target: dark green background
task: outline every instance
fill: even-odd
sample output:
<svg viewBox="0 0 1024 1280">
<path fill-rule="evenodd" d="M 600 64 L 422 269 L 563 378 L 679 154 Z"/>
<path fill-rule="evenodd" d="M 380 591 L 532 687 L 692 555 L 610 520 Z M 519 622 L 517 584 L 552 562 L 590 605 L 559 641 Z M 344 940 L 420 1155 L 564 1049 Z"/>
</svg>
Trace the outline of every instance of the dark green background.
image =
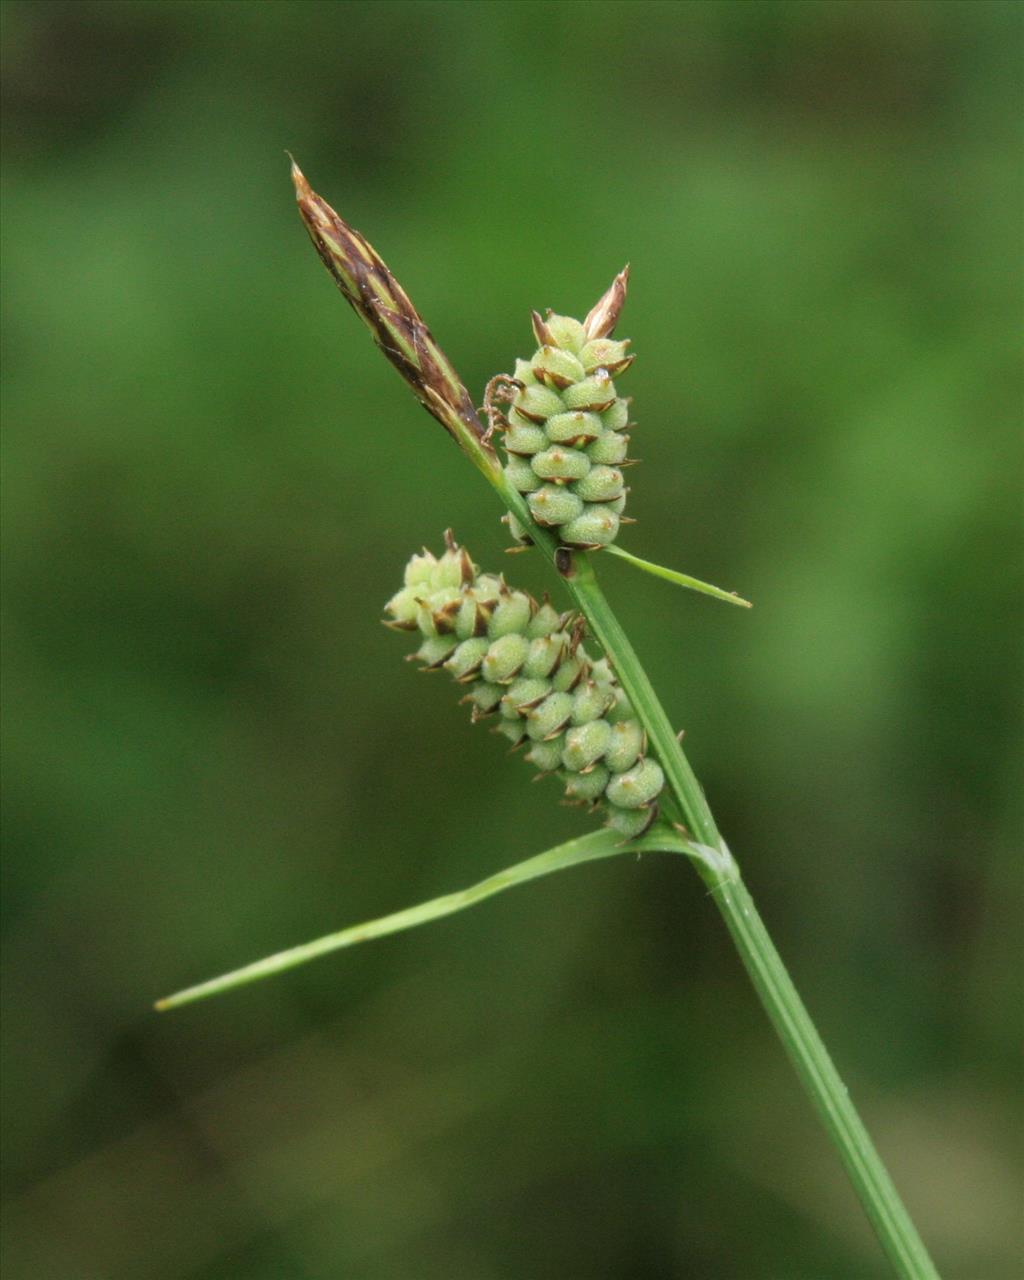
<svg viewBox="0 0 1024 1280">
<path fill-rule="evenodd" d="M 389 369 L 323 273 L 295 216 L 284 154 L 385 254 L 474 391 L 531 349 L 530 307 L 584 313 L 627 258 L 634 276 L 622 327 L 640 355 L 625 383 L 639 421 L 629 548 L 743 592 L 757 603 L 747 615 L 602 562 L 602 578 L 686 743 L 727 838 L 947 1280 L 1008 1280 L 1019 1275 L 1017 1113 L 1019 822 L 1015 814 L 1019 627 L 1020 9 L 1010 3 L 102 3 L 17 2 L 5 6 L 6 829 L 6 1240 L 8 1280 L 492 1280 L 867 1280 L 888 1270 L 694 875 L 675 859 L 614 860 L 534 885 L 444 924 L 355 951 L 175 1016 L 149 1013 L 152 998 L 275 949 L 448 890 L 587 828 L 463 714 L 445 680 L 419 677 L 377 619 L 410 551 L 452 524 L 477 558 L 541 590 L 550 580 L 536 559 L 505 560 L 495 498 Z"/>
</svg>

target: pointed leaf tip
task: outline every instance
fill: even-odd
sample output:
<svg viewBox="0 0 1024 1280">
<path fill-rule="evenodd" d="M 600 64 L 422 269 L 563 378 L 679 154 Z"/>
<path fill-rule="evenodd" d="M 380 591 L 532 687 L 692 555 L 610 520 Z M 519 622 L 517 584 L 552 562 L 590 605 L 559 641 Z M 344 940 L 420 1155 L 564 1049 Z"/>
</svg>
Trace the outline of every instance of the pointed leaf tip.
<svg viewBox="0 0 1024 1280">
<path fill-rule="evenodd" d="M 727 591 L 680 572 L 640 558 L 613 544 L 606 549 L 615 556 L 624 560 L 636 568 L 651 575 L 731 604 L 746 608 L 753 608 L 752 604 L 734 592 Z"/>
</svg>

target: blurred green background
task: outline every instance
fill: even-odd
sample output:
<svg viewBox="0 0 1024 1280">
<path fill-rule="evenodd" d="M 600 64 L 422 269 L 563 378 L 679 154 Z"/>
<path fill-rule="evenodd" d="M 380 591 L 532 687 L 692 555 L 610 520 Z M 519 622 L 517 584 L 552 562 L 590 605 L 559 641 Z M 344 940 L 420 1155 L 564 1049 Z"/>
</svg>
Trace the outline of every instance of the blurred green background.
<svg viewBox="0 0 1024 1280">
<path fill-rule="evenodd" d="M 749 616 L 601 562 L 604 582 L 664 698 L 764 914 L 947 1280 L 1019 1277 L 1019 782 L 1020 416 L 1020 8 L 1010 3 L 111 3 L 14 1 L 4 6 L 6 1015 L 6 1271 L 7 1280 L 277 1279 L 867 1280 L 888 1270 L 694 875 L 667 857 L 602 863 L 515 892 L 449 922 L 338 956 L 219 1001 L 158 1018 L 152 998 L 287 945 L 464 884 L 587 827 L 463 714 L 447 682 L 417 676 L 377 619 L 409 553 L 451 524 L 479 559 L 540 590 L 551 583 L 536 557 L 506 561 L 495 498 L 388 368 L 323 272 L 295 215 L 284 150 L 391 263 L 474 391 L 529 350 L 532 306 L 583 314 L 627 258 L 633 287 L 621 327 L 640 355 L 626 382 L 640 425 L 628 547 L 749 595 Z"/>
</svg>

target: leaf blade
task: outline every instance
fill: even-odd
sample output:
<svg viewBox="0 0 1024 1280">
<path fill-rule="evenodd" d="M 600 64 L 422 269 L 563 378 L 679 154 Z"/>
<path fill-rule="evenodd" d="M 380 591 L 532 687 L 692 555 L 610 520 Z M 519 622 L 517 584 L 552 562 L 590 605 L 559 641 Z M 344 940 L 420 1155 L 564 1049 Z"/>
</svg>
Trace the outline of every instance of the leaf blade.
<svg viewBox="0 0 1024 1280">
<path fill-rule="evenodd" d="M 507 889 L 534 879 L 590 861 L 631 852 L 658 851 L 689 852 L 689 846 L 671 831 L 659 830 L 633 841 L 622 842 L 616 833 L 603 829 L 554 847 L 494 874 L 471 886 L 323 936 L 310 942 L 278 952 L 214 978 L 184 989 L 156 1002 L 154 1008 L 161 1013 L 285 971 L 337 950 L 406 930 L 454 914 Z"/>
</svg>

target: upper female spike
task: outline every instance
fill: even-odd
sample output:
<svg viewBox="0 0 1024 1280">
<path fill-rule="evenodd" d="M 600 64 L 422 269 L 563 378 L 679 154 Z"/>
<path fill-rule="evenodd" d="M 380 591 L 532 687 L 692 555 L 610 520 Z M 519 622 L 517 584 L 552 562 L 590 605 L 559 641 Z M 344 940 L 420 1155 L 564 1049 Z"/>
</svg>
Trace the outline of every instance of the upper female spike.
<svg viewBox="0 0 1024 1280">
<path fill-rule="evenodd" d="M 517 360 L 514 377 L 501 379 L 500 391 L 494 395 L 509 406 L 504 414 L 492 408 L 492 425 L 503 429 L 507 478 L 526 499 L 535 523 L 551 529 L 564 546 L 597 550 L 614 542 L 621 524 L 627 492 L 620 467 L 628 465 L 628 402 L 618 396 L 613 379 L 627 369 L 635 357 L 627 351 L 628 341 L 611 337 L 626 295 L 628 267 L 620 273 L 583 322 L 563 315 L 532 313 L 533 334 L 539 345 L 530 360 Z M 527 533 L 513 515 L 508 518 L 513 534 L 522 542 Z"/>
</svg>

